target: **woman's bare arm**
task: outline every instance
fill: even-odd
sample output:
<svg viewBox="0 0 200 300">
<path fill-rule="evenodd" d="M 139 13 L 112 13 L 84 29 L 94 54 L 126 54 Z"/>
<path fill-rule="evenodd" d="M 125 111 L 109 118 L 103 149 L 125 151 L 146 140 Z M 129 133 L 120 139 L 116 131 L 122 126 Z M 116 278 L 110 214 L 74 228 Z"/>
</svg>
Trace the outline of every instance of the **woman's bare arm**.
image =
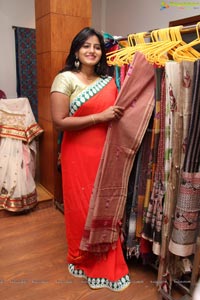
<svg viewBox="0 0 200 300">
<path fill-rule="evenodd" d="M 57 92 L 53 92 L 50 97 L 51 105 L 51 110 L 52 120 L 57 130 L 66 130 L 70 131 L 83 129 L 90 126 L 100 123 L 107 122 L 113 120 L 117 120 L 121 118 L 123 114 L 124 110 L 124 108 L 119 106 L 112 106 L 108 108 L 102 112 L 95 114 L 85 116 L 77 117 L 70 117 L 69 114 L 69 106 L 70 104 L 69 97 L 61 93 Z"/>
</svg>

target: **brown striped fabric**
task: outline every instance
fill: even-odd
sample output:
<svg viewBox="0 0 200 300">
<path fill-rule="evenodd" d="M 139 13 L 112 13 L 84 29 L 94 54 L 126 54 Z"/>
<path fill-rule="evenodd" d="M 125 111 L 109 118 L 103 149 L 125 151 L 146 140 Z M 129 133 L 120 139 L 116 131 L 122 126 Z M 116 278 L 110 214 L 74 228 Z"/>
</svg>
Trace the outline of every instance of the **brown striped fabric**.
<svg viewBox="0 0 200 300">
<path fill-rule="evenodd" d="M 153 111 L 154 105 L 154 69 L 152 65 L 147 62 L 143 54 L 136 53 L 128 71 L 122 87 L 116 100 L 116 104 L 125 107 L 125 112 L 120 121 L 113 121 L 109 127 L 103 153 L 94 186 L 87 218 L 80 249 L 84 251 L 95 252 L 105 252 L 112 248 L 114 248 L 118 239 L 122 220 L 127 193 L 128 182 L 134 159 L 143 138 Z"/>
</svg>

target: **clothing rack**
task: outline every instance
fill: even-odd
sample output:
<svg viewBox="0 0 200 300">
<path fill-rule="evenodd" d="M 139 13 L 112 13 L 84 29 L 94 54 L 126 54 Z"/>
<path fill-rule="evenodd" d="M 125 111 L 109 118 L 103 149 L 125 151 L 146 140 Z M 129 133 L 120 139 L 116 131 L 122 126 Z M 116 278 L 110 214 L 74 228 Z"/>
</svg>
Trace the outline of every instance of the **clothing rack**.
<svg viewBox="0 0 200 300">
<path fill-rule="evenodd" d="M 197 30 L 196 25 L 185 25 L 187 26 L 182 25 L 183 27 L 180 31 L 181 34 L 193 33 L 194 32 Z M 113 39 L 118 42 L 123 41 L 127 41 L 128 39 L 128 37 L 123 37 L 119 36 L 121 37 L 115 38 Z M 149 30 L 146 34 L 145 32 L 144 38 L 149 38 L 151 37 L 151 33 L 153 30 Z M 200 26 L 198 30 L 200 33 Z M 175 26 L 171 26 L 169 27 L 173 27 Z M 155 30 L 157 29 L 153 29 Z"/>
<path fill-rule="evenodd" d="M 185 284 L 175 280 L 173 283 L 175 287 L 179 288 L 184 294 L 179 300 L 192 300 L 192 294 L 193 292 L 198 279 L 199 274 L 200 262 L 200 229 L 196 240 L 196 250 L 193 257 L 193 265 L 190 277 L 190 286 L 188 287 L 184 285 Z M 197 32 L 197 29 L 200 33 L 200 25 L 198 28 L 197 25 L 198 21 L 199 23 L 200 17 L 200 16 L 197 16 L 197 20 L 196 24 L 190 25 L 178 25 L 181 23 L 179 22 L 173 22 L 172 21 L 173 25 L 169 23 L 170 27 L 178 26 L 183 26 L 183 27 L 180 31 L 181 34 L 188 34 Z M 160 292 L 162 299 L 169 300 L 174 300 L 174 298 L 168 293 L 161 289 L 160 289 L 159 293 Z M 150 37 L 151 31 L 150 31 L 148 35 L 148 37 Z M 185 19 L 185 21 L 189 21 L 189 17 L 188 19 Z"/>
<path fill-rule="evenodd" d="M 190 288 L 186 287 L 183 283 L 179 282 L 174 282 L 175 287 L 179 288 L 184 294 L 185 295 L 178 300 L 192 300 L 192 294 L 194 290 L 196 284 L 198 280 L 200 265 L 200 228 L 198 231 L 196 242 L 196 250 L 193 257 L 193 264 L 192 271 L 190 277 Z M 200 19 L 200 15 L 198 16 L 192 17 L 181 20 L 174 21 L 169 23 L 170 27 L 182 25 L 183 27 L 180 31 L 180 33 L 185 35 L 197 32 L 197 29 L 199 33 L 200 31 L 200 26 L 198 27 L 197 28 L 197 23 L 199 23 Z M 174 299 L 170 294 L 165 292 L 162 290 L 160 290 L 160 293 L 163 298 L 161 299 L 170 300 L 174 300 Z"/>
<path fill-rule="evenodd" d="M 182 33 L 182 34 L 195 32 L 197 30 L 196 25 L 190 25 L 188 26 L 184 26 L 182 27 L 184 28 L 180 29 L 180 33 Z M 154 30 L 150 30 L 145 36 L 146 37 L 151 37 L 151 32 Z M 173 27 L 175 26 L 171 26 L 168 28 Z M 200 31 L 200 27 L 198 30 Z"/>
<path fill-rule="evenodd" d="M 191 277 L 190 288 L 188 288 L 183 284 L 179 282 L 173 282 L 175 285 L 176 286 L 186 294 L 178 300 L 192 300 L 192 294 L 194 290 L 195 286 L 196 282 L 197 283 L 200 265 L 200 229 L 199 232 L 196 242 L 196 251 L 194 255 L 193 264 L 193 268 L 191 273 Z M 171 295 L 162 290 L 159 291 L 163 298 L 161 299 L 170 300 L 174 300 L 174 299 Z"/>
<path fill-rule="evenodd" d="M 188 287 L 183 283 L 176 280 L 174 280 L 172 284 L 183 292 L 184 296 L 183 296 L 178 300 L 192 300 L 192 294 L 193 292 L 198 279 L 199 274 L 200 262 L 200 232 L 199 232 L 197 237 L 196 244 L 196 250 L 193 257 L 193 265 L 192 270 L 190 276 L 190 286 Z M 197 16 L 197 20 L 196 24 L 184 25 L 179 25 L 178 23 L 173 25 L 170 24 L 169 29 L 170 27 L 179 26 L 183 26 L 180 30 L 181 35 L 185 35 L 197 32 L 197 29 L 199 33 L 200 31 L 200 26 L 198 27 L 197 28 L 197 24 L 200 20 L 200 16 Z M 166 292 L 162 289 L 160 289 L 159 292 L 163 300 L 174 300 L 173 296 L 170 293 Z M 116 42 L 125 41 L 129 40 L 128 39 L 129 34 L 127 37 L 120 37 L 115 39 Z M 151 38 L 151 34 L 154 30 L 150 30 L 146 33 L 144 33 L 144 38 Z"/>
</svg>

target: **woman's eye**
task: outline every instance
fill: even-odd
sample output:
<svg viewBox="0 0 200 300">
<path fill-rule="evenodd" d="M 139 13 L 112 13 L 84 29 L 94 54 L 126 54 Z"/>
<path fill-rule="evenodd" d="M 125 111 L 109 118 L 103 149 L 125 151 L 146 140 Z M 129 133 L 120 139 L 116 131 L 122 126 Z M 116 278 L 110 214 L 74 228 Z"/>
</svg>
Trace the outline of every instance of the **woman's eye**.
<svg viewBox="0 0 200 300">
<path fill-rule="evenodd" d="M 82 47 L 86 49 L 90 48 L 91 46 L 88 44 L 84 44 Z M 101 49 L 101 47 L 99 46 L 94 46 L 94 49 L 100 51 Z"/>
</svg>

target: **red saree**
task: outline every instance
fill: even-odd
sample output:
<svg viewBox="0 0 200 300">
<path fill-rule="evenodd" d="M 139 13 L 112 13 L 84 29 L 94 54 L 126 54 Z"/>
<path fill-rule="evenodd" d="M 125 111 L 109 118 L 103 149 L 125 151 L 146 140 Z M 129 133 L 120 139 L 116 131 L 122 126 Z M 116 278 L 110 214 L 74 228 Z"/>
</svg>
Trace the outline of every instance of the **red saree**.
<svg viewBox="0 0 200 300">
<path fill-rule="evenodd" d="M 65 220 L 66 224 L 66 233 L 68 248 L 68 252 L 67 259 L 69 271 L 73 276 L 81 276 L 86 278 L 90 287 L 94 288 L 107 287 L 113 290 L 121 290 L 130 284 L 128 273 L 128 269 L 124 259 L 120 241 L 118 241 L 117 248 L 108 252 L 107 257 L 103 257 L 92 255 L 83 255 L 79 250 L 88 211 L 90 199 L 106 136 L 108 123 L 98 124 L 79 131 L 69 132 L 65 131 L 63 138 L 61 152 L 62 177 Z M 108 107 L 114 104 L 117 94 L 117 89 L 114 80 L 112 79 L 104 86 L 100 87 L 100 91 L 96 92 L 92 95 L 92 86 L 87 87 L 83 94 L 78 96 L 77 109 L 71 113 L 73 117 L 82 116 L 98 113 L 104 110 Z M 80 105 L 79 100 L 83 98 L 86 94 L 90 95 L 86 101 Z M 71 106 L 74 110 L 74 104 L 77 99 L 74 100 Z M 99 79 L 100 83 L 106 79 Z M 93 83 L 93 88 L 96 86 Z"/>
</svg>

